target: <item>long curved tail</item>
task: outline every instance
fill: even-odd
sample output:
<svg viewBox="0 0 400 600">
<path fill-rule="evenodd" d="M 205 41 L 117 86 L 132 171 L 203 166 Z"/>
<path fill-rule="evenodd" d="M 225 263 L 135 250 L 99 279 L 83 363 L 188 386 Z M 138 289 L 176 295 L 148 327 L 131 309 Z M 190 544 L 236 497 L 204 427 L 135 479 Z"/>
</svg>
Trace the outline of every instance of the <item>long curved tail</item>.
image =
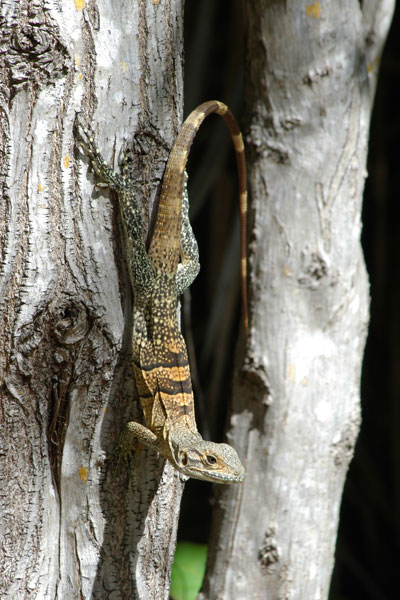
<svg viewBox="0 0 400 600">
<path fill-rule="evenodd" d="M 230 131 L 235 151 L 238 174 L 240 216 L 240 251 L 241 287 L 245 330 L 247 335 L 248 328 L 247 285 L 246 233 L 247 221 L 247 187 L 245 154 L 242 135 L 236 120 L 232 113 L 226 105 L 218 101 L 208 101 L 198 106 L 185 120 L 175 142 L 170 154 L 164 175 L 160 200 L 152 239 L 150 245 L 149 254 L 152 262 L 156 262 L 164 272 L 176 273 L 180 252 L 181 211 L 182 197 L 185 184 L 185 172 L 187 160 L 192 143 L 202 123 L 207 116 L 214 113 L 222 116 Z"/>
</svg>

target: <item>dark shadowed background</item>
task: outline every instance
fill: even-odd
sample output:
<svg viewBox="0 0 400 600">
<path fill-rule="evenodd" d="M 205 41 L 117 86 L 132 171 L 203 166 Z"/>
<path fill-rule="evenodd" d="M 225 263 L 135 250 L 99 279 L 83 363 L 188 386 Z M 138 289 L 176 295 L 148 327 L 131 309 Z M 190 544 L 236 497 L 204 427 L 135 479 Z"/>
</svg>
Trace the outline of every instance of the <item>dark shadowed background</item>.
<svg viewBox="0 0 400 600">
<path fill-rule="evenodd" d="M 363 216 L 363 245 L 371 287 L 371 319 L 362 375 L 362 427 L 344 492 L 330 600 L 387 600 L 393 598 L 393 589 L 398 589 L 398 572 L 400 560 L 400 423 L 400 206 L 398 193 L 400 126 L 400 19 L 398 5 L 382 60 L 372 123 Z M 222 439 L 227 403 L 230 397 L 232 365 L 240 315 L 239 290 L 238 215 L 235 184 L 235 164 L 230 138 L 216 116 L 207 120 L 196 140 L 189 163 L 191 206 L 192 218 L 201 253 L 202 272 L 191 289 L 191 318 L 184 312 L 185 332 L 193 342 L 191 355 L 195 358 L 198 374 L 194 373 L 197 415 L 203 434 L 217 441 Z M 204 100 L 218 99 L 227 103 L 240 120 L 243 106 L 243 26 L 239 0 L 186 0 L 185 116 Z M 179 539 L 207 543 L 212 505 L 212 486 L 190 479 L 185 488 L 179 534 Z M 190 306 L 190 298 L 185 298 L 184 308 Z"/>
</svg>

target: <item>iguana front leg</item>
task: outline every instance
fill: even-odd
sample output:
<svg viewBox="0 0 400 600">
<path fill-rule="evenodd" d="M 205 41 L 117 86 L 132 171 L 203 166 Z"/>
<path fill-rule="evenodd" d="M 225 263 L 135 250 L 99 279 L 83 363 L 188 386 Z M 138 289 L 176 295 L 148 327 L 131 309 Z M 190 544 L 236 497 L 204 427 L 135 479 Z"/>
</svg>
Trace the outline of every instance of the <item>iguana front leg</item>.
<svg viewBox="0 0 400 600">
<path fill-rule="evenodd" d="M 148 448 L 150 448 L 157 452 L 161 451 L 158 438 L 150 429 L 139 423 L 130 420 L 127 424 L 123 432 L 121 433 L 116 450 L 119 456 L 125 458 L 130 455 L 138 443 L 143 445 Z"/>
</svg>

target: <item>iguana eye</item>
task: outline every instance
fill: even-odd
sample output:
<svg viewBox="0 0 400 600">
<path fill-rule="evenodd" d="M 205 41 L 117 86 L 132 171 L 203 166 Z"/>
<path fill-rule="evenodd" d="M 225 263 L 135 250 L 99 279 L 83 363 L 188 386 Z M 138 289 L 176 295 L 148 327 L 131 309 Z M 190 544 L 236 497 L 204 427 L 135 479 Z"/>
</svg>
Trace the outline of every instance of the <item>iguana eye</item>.
<svg viewBox="0 0 400 600">
<path fill-rule="evenodd" d="M 215 456 L 211 455 L 207 455 L 206 458 L 206 462 L 207 460 L 208 464 L 212 465 L 216 464 L 217 460 L 216 460 Z"/>
</svg>

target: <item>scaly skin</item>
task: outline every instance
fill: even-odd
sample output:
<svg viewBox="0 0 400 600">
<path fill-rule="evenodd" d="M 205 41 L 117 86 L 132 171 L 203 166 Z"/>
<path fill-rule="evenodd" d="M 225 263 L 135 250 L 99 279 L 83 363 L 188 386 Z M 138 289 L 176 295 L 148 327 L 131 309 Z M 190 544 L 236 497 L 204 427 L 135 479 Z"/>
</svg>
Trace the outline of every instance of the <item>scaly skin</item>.
<svg viewBox="0 0 400 600">
<path fill-rule="evenodd" d="M 218 483 L 235 483 L 244 480 L 244 469 L 235 450 L 231 446 L 203 440 L 196 427 L 193 393 L 186 346 L 177 321 L 178 297 L 192 282 L 199 272 L 198 249 L 189 221 L 185 169 L 190 146 L 204 118 L 213 112 L 222 115 L 231 132 L 238 163 L 242 235 L 241 239 L 243 292 L 246 278 L 245 239 L 244 226 L 247 207 L 246 179 L 243 142 L 239 129 L 233 116 L 225 105 L 212 100 L 201 105 L 190 114 L 183 125 L 172 150 L 166 168 L 155 226 L 148 254 L 143 243 L 141 211 L 136 202 L 133 181 L 114 172 L 102 158 L 94 143 L 92 134 L 79 123 L 76 128 L 76 137 L 81 148 L 90 158 L 94 169 L 109 187 L 116 190 L 131 249 L 131 267 L 134 295 L 132 347 L 134 372 L 137 389 L 144 415 L 145 425 L 135 422 L 129 422 L 121 436 L 118 446 L 119 452 L 126 458 L 138 442 L 159 452 L 186 476 Z M 245 322 L 247 330 L 247 309 L 244 303 Z"/>
</svg>

